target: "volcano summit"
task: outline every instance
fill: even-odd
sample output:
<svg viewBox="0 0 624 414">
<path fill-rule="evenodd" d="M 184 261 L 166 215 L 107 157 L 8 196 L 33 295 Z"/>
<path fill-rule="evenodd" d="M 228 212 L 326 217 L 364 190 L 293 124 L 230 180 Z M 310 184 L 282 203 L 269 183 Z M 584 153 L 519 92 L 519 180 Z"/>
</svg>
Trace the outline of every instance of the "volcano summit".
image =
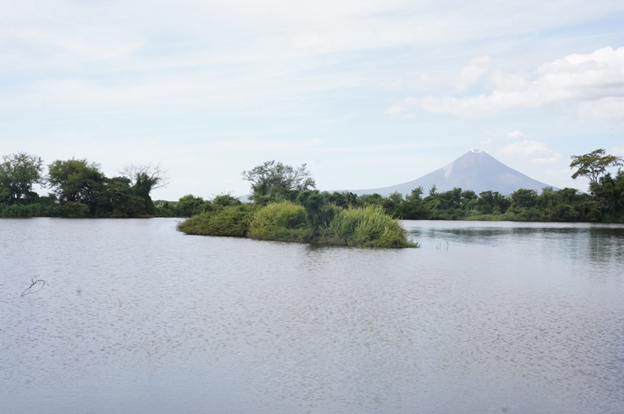
<svg viewBox="0 0 624 414">
<path fill-rule="evenodd" d="M 435 185 L 438 192 L 445 192 L 459 186 L 463 190 L 471 190 L 478 194 L 481 192 L 490 190 L 504 194 L 510 194 L 519 189 L 532 189 L 539 192 L 545 187 L 553 187 L 529 177 L 524 174 L 505 165 L 484 151 L 473 149 L 446 166 L 414 180 L 404 183 L 387 187 L 373 189 L 355 190 L 351 192 L 360 195 L 377 193 L 385 197 L 395 192 L 408 195 L 414 189 L 421 186 L 425 192 Z"/>
</svg>

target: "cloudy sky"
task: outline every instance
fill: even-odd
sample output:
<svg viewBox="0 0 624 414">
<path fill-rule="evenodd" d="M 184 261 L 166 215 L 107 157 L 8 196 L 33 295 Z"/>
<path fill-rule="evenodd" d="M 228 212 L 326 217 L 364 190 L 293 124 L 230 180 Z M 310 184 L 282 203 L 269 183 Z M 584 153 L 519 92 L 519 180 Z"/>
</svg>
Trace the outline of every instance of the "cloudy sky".
<svg viewBox="0 0 624 414">
<path fill-rule="evenodd" d="M 154 194 L 155 198 L 176 199 L 188 193 L 208 198 L 227 191 L 241 196 L 249 190 L 240 173 L 272 158 L 291 165 L 307 163 L 322 190 L 374 188 L 410 181 L 445 165 L 474 147 L 484 150 L 508 165 L 552 186 L 586 188 L 586 182 L 570 180 L 569 157 L 601 148 L 624 156 L 624 3 L 620 0 L 481 1 L 325 0 L 148 1 L 144 0 L 0 0 L 0 155 L 23 151 L 41 156 L 48 164 L 56 159 L 85 158 L 97 162 L 110 177 L 127 164 L 159 162 L 169 170 L 170 185 Z"/>
</svg>

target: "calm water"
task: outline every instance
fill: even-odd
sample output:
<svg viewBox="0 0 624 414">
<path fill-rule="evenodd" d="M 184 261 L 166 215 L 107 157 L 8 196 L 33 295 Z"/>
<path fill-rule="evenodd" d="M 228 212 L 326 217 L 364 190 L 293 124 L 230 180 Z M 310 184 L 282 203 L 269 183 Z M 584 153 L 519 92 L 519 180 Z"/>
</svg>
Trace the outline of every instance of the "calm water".
<svg viewBox="0 0 624 414">
<path fill-rule="evenodd" d="M 624 227 L 612 226 L 434 222 L 403 222 L 423 248 L 395 251 L 325 248 L 237 239 L 185 236 L 174 231 L 175 220 L 86 220 L 34 219 L 26 220 L 0 220 L 0 410 L 1 414 L 60 413 L 475 413 L 624 413 Z M 40 291 L 20 297 L 35 276 L 48 282 Z"/>
</svg>

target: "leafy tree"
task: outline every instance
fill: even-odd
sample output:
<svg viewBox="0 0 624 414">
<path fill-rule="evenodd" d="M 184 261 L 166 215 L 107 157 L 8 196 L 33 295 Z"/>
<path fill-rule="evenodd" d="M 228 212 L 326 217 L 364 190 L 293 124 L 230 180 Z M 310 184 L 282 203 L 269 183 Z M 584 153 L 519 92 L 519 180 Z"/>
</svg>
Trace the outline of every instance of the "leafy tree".
<svg viewBox="0 0 624 414">
<path fill-rule="evenodd" d="M 110 216 L 120 218 L 128 218 L 146 216 L 146 205 L 145 200 L 141 197 L 136 195 L 130 184 L 130 180 L 125 177 L 114 177 L 112 178 L 106 178 L 104 182 L 104 188 L 99 197 L 96 214 L 98 216 Z"/>
<path fill-rule="evenodd" d="M 527 208 L 535 206 L 537 201 L 538 196 L 535 190 L 520 189 L 511 194 L 512 201 L 514 206 Z"/>
<path fill-rule="evenodd" d="M 221 207 L 234 206 L 240 205 L 243 203 L 238 199 L 229 194 L 221 194 L 216 196 L 212 199 L 212 204 L 216 206 L 223 206 Z"/>
<path fill-rule="evenodd" d="M 250 182 L 252 187 L 252 195 L 250 198 L 257 203 L 264 203 L 271 200 L 290 198 L 296 198 L 296 193 L 315 188 L 315 182 L 310 173 L 304 164 L 297 168 L 273 161 L 267 161 L 261 165 L 242 173 L 244 179 Z"/>
<path fill-rule="evenodd" d="M 598 183 L 590 185 L 590 191 L 594 194 L 594 198 L 599 207 L 600 213 L 597 221 L 620 222 L 624 221 L 624 171 L 620 170 L 615 177 L 608 173 L 600 178 Z"/>
<path fill-rule="evenodd" d="M 425 204 L 423 197 L 424 192 L 422 187 L 418 187 L 413 189 L 410 194 L 405 197 L 405 204 L 402 213 L 400 217 L 406 219 L 414 219 L 416 220 L 429 218 L 430 212 Z"/>
<path fill-rule="evenodd" d="M 168 179 L 166 176 L 166 170 L 163 169 L 160 164 L 151 165 L 151 163 L 146 165 L 138 165 L 132 164 L 125 167 L 120 173 L 125 177 L 129 179 L 136 195 L 143 198 L 145 200 L 146 210 L 148 214 L 155 214 L 156 210 L 150 195 L 151 191 L 168 185 Z"/>
<path fill-rule="evenodd" d="M 590 180 L 590 184 L 598 184 L 599 178 L 605 174 L 608 168 L 624 165 L 622 157 L 611 155 L 605 155 L 605 149 L 597 149 L 587 154 L 571 157 L 572 161 L 570 165 L 571 169 L 577 169 L 572 176 L 573 180 L 580 176 L 585 176 Z"/>
<path fill-rule="evenodd" d="M 104 182 L 106 177 L 102 173 L 98 164 L 89 162 L 85 159 L 73 159 L 64 161 L 58 160 L 49 165 L 48 182 L 60 201 L 63 202 L 74 202 L 86 204 L 93 211 L 99 202 L 98 197 L 103 189 Z"/>
<path fill-rule="evenodd" d="M 175 206 L 176 215 L 179 217 L 190 217 L 196 214 L 201 214 L 204 210 L 204 204 L 206 203 L 204 199 L 200 197 L 196 197 L 190 194 L 185 196 L 181 197 Z"/>
<path fill-rule="evenodd" d="M 297 203 L 301 205 L 305 208 L 305 212 L 306 220 L 314 235 L 318 235 L 324 228 L 327 228 L 337 213 L 341 208 L 337 206 L 332 202 L 329 193 L 321 193 L 317 190 L 307 190 L 299 193 L 297 199 Z"/>
<path fill-rule="evenodd" d="M 20 152 L 19 153 L 3 156 L 0 165 L 0 202 L 4 202 L 10 204 L 24 203 L 37 198 L 37 194 L 32 191 L 35 184 L 44 185 L 45 181 L 43 175 L 43 161 L 40 157 Z"/>
</svg>

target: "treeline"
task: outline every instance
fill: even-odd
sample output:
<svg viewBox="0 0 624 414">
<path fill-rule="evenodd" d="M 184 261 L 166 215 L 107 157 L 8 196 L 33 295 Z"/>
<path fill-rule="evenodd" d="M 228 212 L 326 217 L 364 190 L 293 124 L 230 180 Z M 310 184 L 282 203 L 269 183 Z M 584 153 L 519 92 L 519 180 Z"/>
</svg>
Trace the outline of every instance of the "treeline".
<svg viewBox="0 0 624 414">
<path fill-rule="evenodd" d="M 614 174 L 608 173 L 609 168 L 623 166 L 622 158 L 606 154 L 602 148 L 588 154 L 573 156 L 570 166 L 574 171 L 572 178 L 583 176 L 590 180 L 589 193 L 584 193 L 572 188 L 557 190 L 545 187 L 539 194 L 536 190 L 520 189 L 509 195 L 505 195 L 492 191 L 487 191 L 477 194 L 473 191 L 457 188 L 444 192 L 438 192 L 434 185 L 426 195 L 421 187 L 415 188 L 408 196 L 396 193 L 386 197 L 376 194 L 359 196 L 348 192 L 320 192 L 314 189 L 314 182 L 303 165 L 297 169 L 274 162 L 269 162 L 243 174 L 244 178 L 252 183 L 252 199 L 255 204 L 264 205 L 271 202 L 287 201 L 306 207 L 306 200 L 313 199 L 316 204 L 326 209 L 333 206 L 343 209 L 378 207 L 386 214 L 394 218 L 418 220 L 485 220 L 559 222 L 601 222 L 624 223 L 624 171 L 619 170 Z M 188 194 L 177 203 L 158 206 L 159 215 L 187 217 L 216 210 L 228 205 L 238 205 L 239 201 L 230 196 L 219 196 L 210 202 Z"/>
<path fill-rule="evenodd" d="M 23 153 L 3 156 L 0 165 L 0 217 L 64 217 L 75 218 L 98 217 L 116 217 L 123 218 L 152 216 L 156 214 L 156 209 L 150 195 L 151 191 L 166 184 L 164 173 L 159 165 L 129 165 L 117 177 L 107 177 L 101 170 L 98 164 L 82 159 L 57 160 L 46 166 L 40 157 Z M 48 194 L 43 196 L 34 191 L 36 186 L 50 190 Z"/>
<path fill-rule="evenodd" d="M 343 207 L 356 207 L 379 206 L 388 214 L 395 218 L 415 220 L 490 220 L 513 221 L 568 222 L 624 222 L 624 173 L 619 172 L 615 177 L 608 175 L 602 178 L 599 183 L 591 185 L 592 190 L 589 194 L 570 188 L 555 190 L 551 188 L 545 188 L 539 193 L 534 190 L 519 189 L 510 195 L 504 195 L 497 192 L 487 191 L 478 194 L 458 188 L 445 192 L 438 192 L 434 186 L 425 196 L 422 188 L 415 188 L 408 196 L 396 193 L 386 197 L 376 194 L 358 196 L 352 193 L 319 193 L 327 202 Z"/>
</svg>

